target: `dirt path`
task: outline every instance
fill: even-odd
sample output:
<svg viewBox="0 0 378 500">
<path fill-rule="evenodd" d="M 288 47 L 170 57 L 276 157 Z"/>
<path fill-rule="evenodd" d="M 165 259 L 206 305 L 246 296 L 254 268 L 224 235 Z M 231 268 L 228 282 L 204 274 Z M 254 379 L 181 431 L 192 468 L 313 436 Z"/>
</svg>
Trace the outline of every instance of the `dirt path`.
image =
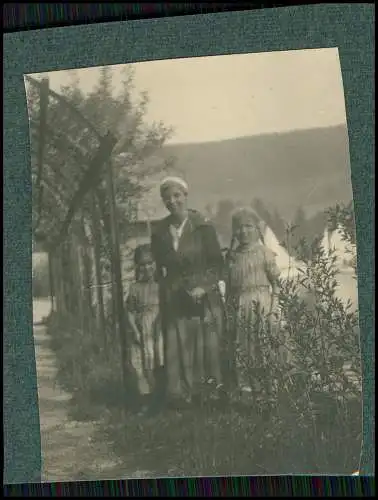
<svg viewBox="0 0 378 500">
<path fill-rule="evenodd" d="M 54 353 L 50 349 L 45 327 L 39 324 L 42 318 L 49 313 L 49 301 L 36 301 L 33 305 L 34 333 L 38 384 L 41 436 L 42 460 L 42 482 L 85 480 L 114 479 L 140 477 L 140 472 L 127 473 L 122 460 L 111 451 L 111 446 L 104 442 L 99 442 L 95 432 L 98 422 L 78 422 L 71 419 L 68 412 L 71 395 L 63 391 L 56 383 L 56 362 Z"/>
</svg>

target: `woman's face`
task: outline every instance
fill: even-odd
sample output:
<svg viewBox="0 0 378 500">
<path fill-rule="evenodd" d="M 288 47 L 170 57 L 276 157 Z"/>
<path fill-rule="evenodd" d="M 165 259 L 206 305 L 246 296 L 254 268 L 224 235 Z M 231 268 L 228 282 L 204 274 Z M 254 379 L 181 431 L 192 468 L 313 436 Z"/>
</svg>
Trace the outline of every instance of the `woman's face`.
<svg viewBox="0 0 378 500">
<path fill-rule="evenodd" d="M 260 234 L 258 229 L 256 225 L 252 223 L 246 223 L 240 225 L 236 233 L 237 239 L 239 240 L 240 244 L 244 245 L 248 244 L 255 243 L 260 239 Z"/>
<path fill-rule="evenodd" d="M 177 186 L 169 186 L 163 191 L 162 196 L 162 200 L 167 209 L 172 215 L 177 216 L 182 216 L 186 214 L 187 208 L 187 196 L 185 192 Z"/>
<path fill-rule="evenodd" d="M 155 267 L 155 263 L 152 261 L 147 261 L 139 264 L 138 268 L 139 274 L 139 279 L 142 281 L 146 281 L 151 280 L 154 276 L 156 268 Z"/>
</svg>

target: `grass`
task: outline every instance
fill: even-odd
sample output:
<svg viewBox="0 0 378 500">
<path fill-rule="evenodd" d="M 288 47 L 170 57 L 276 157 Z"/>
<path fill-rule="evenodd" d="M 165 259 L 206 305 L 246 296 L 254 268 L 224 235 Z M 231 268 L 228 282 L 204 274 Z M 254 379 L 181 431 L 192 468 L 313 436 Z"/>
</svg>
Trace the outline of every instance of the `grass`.
<svg viewBox="0 0 378 500">
<path fill-rule="evenodd" d="M 349 404 L 349 410 L 353 413 L 352 420 L 342 426 L 333 412 L 324 412 L 316 420 L 298 421 L 298 415 L 288 413 L 279 415 L 276 410 L 261 412 L 252 404 L 242 407 L 230 406 L 222 410 L 209 408 L 205 410 L 191 409 L 181 412 L 167 411 L 152 418 L 112 411 L 102 423 L 100 434 L 111 442 L 119 455 L 125 457 L 127 464 L 132 463 L 135 470 L 148 470 L 154 477 L 175 476 L 201 476 L 307 474 L 325 473 L 348 474 L 357 467 L 361 445 L 359 432 L 362 426 L 354 419 L 360 413 L 360 405 Z M 314 432 L 314 425 L 322 427 Z M 339 443 L 345 442 L 341 450 Z"/>
<path fill-rule="evenodd" d="M 156 476 L 191 476 L 206 475 L 255 474 L 268 473 L 264 461 L 264 457 L 258 454 L 262 447 L 256 446 L 257 422 L 240 414 L 234 410 L 230 409 L 223 414 L 216 411 L 206 411 L 165 412 L 157 417 L 141 419 L 140 416 L 128 415 L 123 422 L 114 413 L 110 420 L 104 423 L 103 430 L 114 444 L 120 455 L 131 457 L 136 469 L 148 469 Z M 250 447 L 250 433 L 254 435 L 254 446 Z"/>
</svg>

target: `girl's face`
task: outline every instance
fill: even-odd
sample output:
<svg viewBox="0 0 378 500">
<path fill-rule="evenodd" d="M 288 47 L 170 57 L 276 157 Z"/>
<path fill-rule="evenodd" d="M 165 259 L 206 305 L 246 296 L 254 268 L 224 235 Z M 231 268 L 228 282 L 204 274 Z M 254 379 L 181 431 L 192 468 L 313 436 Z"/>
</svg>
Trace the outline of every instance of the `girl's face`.
<svg viewBox="0 0 378 500">
<path fill-rule="evenodd" d="M 236 232 L 236 236 L 239 241 L 241 245 L 246 245 L 259 242 L 260 236 L 258 229 L 254 224 L 250 223 L 249 223 L 244 224 L 240 225 Z"/>
<path fill-rule="evenodd" d="M 181 217 L 185 215 L 187 210 L 187 196 L 182 189 L 177 186 L 170 186 L 165 189 L 162 194 L 162 200 L 165 206 L 170 213 L 174 216 Z"/>
<path fill-rule="evenodd" d="M 152 261 L 147 261 L 139 264 L 138 268 L 139 278 L 142 281 L 149 281 L 153 279 L 155 273 L 156 267 L 154 262 Z"/>
</svg>

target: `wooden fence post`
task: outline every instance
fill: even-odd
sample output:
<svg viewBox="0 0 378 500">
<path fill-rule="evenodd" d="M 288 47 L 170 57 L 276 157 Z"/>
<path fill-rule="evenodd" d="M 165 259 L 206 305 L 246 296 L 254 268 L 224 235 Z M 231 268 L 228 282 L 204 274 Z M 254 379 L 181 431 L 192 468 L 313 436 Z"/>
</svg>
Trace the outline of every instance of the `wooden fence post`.
<svg viewBox="0 0 378 500">
<path fill-rule="evenodd" d="M 118 330 L 121 347 L 121 352 L 122 372 L 125 391 L 128 396 L 133 395 L 135 389 L 131 374 L 131 358 L 126 331 L 126 327 L 124 311 L 124 302 L 120 251 L 120 247 L 117 221 L 116 216 L 116 205 L 112 165 L 110 160 L 107 161 L 107 182 L 108 196 L 110 211 L 111 234 L 112 240 L 112 267 L 114 275 L 116 298 L 115 304 L 118 321 Z"/>
<path fill-rule="evenodd" d="M 93 254 L 95 271 L 96 281 L 97 308 L 98 314 L 98 326 L 100 331 L 103 336 L 104 348 L 107 352 L 107 337 L 104 304 L 103 284 L 102 280 L 101 263 L 100 259 L 101 255 L 101 240 L 100 221 L 97 210 L 95 194 L 91 193 L 91 205 L 93 245 Z"/>
<path fill-rule="evenodd" d="M 60 245 L 57 252 L 57 267 L 59 278 L 59 309 L 61 314 L 67 314 L 67 307 L 65 289 L 65 283 L 64 274 L 65 276 L 63 265 L 63 256 L 62 258 L 63 252 L 62 245 Z"/>
<path fill-rule="evenodd" d="M 50 251 L 49 250 L 47 251 L 48 265 L 49 283 L 50 293 L 51 311 L 52 313 L 55 309 L 56 298 L 55 293 L 55 287 L 54 289 L 55 282 L 53 272 L 54 274 L 53 267 L 53 257 Z"/>
<path fill-rule="evenodd" d="M 82 333 L 85 335 L 87 331 L 85 320 L 85 308 L 83 268 L 81 247 L 82 245 L 81 238 L 79 238 L 77 234 L 78 226 L 78 222 L 75 220 L 75 224 L 71 227 L 76 229 L 76 231 L 72 231 L 68 236 L 70 243 L 71 269 L 75 270 L 72 275 L 72 286 L 73 284 L 72 294 L 75 298 L 76 308 L 75 316 L 80 318 Z"/>
<path fill-rule="evenodd" d="M 61 297 L 60 286 L 60 276 L 58 260 L 59 260 L 58 249 L 56 249 L 52 252 L 50 252 L 51 257 L 52 271 L 53 278 L 55 291 L 55 310 L 56 312 L 60 312 Z"/>
<path fill-rule="evenodd" d="M 86 222 L 83 216 L 81 219 L 80 225 L 82 240 L 83 269 L 84 284 L 83 282 L 84 289 L 85 309 L 87 317 L 88 322 L 88 326 L 91 330 L 92 335 L 93 333 L 93 322 L 95 314 L 93 307 L 93 291 L 92 287 L 93 281 L 93 262 L 91 257 L 90 248 L 90 241 L 89 241 L 86 229 Z"/>
</svg>

